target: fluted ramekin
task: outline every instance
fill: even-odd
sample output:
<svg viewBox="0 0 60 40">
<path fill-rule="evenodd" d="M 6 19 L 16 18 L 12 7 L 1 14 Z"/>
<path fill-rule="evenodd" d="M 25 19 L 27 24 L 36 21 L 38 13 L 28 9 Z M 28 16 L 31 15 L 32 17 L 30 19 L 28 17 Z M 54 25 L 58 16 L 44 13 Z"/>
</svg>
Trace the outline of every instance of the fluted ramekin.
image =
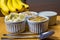
<svg viewBox="0 0 60 40">
<path fill-rule="evenodd" d="M 44 32 L 48 29 L 48 24 L 49 18 L 47 17 L 41 16 L 47 19 L 40 22 L 33 22 L 28 19 L 27 20 L 29 26 L 29 30 L 33 33 L 37 33 L 38 34 Z"/>
<path fill-rule="evenodd" d="M 26 25 L 26 29 L 30 29 L 28 27 L 27 19 L 33 16 L 37 16 L 39 14 L 37 12 L 33 11 L 27 11 L 33 15 L 27 15 L 26 18 L 25 23 L 26 23 L 25 27 Z M 22 12 L 22 14 L 28 14 L 26 12 Z"/>
<path fill-rule="evenodd" d="M 30 15 L 26 15 L 26 19 L 27 19 L 33 16 L 37 16 L 38 14 L 39 13 L 32 11 L 30 11 L 28 12 L 32 14 Z M 27 12 L 22 12 L 22 14 L 27 14 Z"/>
<path fill-rule="evenodd" d="M 6 27 L 8 32 L 13 33 L 20 33 L 24 31 L 25 29 L 25 21 L 17 22 L 6 22 L 5 20 Z"/>
<path fill-rule="evenodd" d="M 49 17 L 49 25 L 53 25 L 56 24 L 57 16 L 57 12 L 53 11 L 41 11 L 43 12 L 39 12 L 39 16 L 44 16 Z"/>
</svg>

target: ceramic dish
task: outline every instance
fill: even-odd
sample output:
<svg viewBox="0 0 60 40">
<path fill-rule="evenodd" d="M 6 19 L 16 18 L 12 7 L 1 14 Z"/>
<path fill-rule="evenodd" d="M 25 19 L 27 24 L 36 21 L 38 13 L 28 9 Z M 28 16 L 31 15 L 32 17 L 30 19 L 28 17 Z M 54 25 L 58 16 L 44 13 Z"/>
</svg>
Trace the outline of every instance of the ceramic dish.
<svg viewBox="0 0 60 40">
<path fill-rule="evenodd" d="M 53 25 L 56 24 L 57 12 L 51 11 L 41 11 L 43 12 L 39 12 L 39 16 L 44 16 L 49 17 L 49 25 Z"/>
<path fill-rule="evenodd" d="M 30 21 L 28 18 L 27 21 L 29 26 L 29 30 L 33 33 L 40 33 L 45 32 L 48 28 L 48 24 L 49 18 L 48 17 L 40 16 L 41 17 L 46 18 L 46 19 L 39 22 Z M 30 16 L 30 18 L 31 18 L 31 17 Z"/>
<path fill-rule="evenodd" d="M 25 19 L 24 15 L 20 14 L 20 15 L 15 13 L 11 13 L 13 14 L 10 14 L 6 16 L 5 17 L 5 21 L 4 19 L 7 29 L 7 31 L 11 33 L 17 33 L 15 32 L 19 33 L 23 32 L 25 29 Z M 22 19 L 22 17 L 23 17 L 23 18 Z"/>
<path fill-rule="evenodd" d="M 39 15 L 37 14 L 39 13 L 32 11 L 25 11 L 27 12 L 22 12 L 22 14 L 25 14 L 26 18 L 27 19 L 33 16 Z"/>
</svg>

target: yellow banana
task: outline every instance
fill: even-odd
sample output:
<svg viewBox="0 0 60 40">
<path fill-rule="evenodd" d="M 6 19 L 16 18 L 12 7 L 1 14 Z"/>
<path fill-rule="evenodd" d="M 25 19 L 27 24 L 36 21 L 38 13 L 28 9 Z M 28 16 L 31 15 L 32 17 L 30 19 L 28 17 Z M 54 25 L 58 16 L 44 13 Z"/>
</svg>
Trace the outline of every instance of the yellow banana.
<svg viewBox="0 0 60 40">
<path fill-rule="evenodd" d="M 6 14 L 3 13 L 4 16 L 5 14 L 8 15 L 9 14 L 9 10 L 6 4 L 7 4 L 7 0 L 0 0 L 1 2 L 1 11 L 2 9 L 5 13 Z"/>
<path fill-rule="evenodd" d="M 23 0 L 16 0 L 18 4 L 23 5 L 24 5 L 24 9 L 23 7 L 24 11 L 28 11 L 29 9 L 29 5 L 26 4 L 21 1 Z"/>
<path fill-rule="evenodd" d="M 7 15 L 9 14 L 5 12 L 6 11 L 1 10 L 2 14 L 6 16 Z"/>
<path fill-rule="evenodd" d="M 0 9 L 1 7 L 1 0 L 0 1 Z"/>
<path fill-rule="evenodd" d="M 15 10 L 21 11 L 22 7 L 22 5 L 20 5 L 15 1 L 17 0 L 12 0 L 13 7 L 17 9 Z"/>
<path fill-rule="evenodd" d="M 29 5 L 22 2 L 22 0 L 18 1 L 23 5 L 24 5 L 26 9 L 29 8 Z"/>
<path fill-rule="evenodd" d="M 21 5 L 22 7 L 20 11 L 23 12 L 25 9 L 24 5 L 20 3 L 20 0 L 16 0 L 16 1 L 20 7 Z"/>
<path fill-rule="evenodd" d="M 12 0 L 8 0 L 7 5 L 9 9 L 11 12 L 15 12 L 16 10 L 12 5 Z"/>
</svg>

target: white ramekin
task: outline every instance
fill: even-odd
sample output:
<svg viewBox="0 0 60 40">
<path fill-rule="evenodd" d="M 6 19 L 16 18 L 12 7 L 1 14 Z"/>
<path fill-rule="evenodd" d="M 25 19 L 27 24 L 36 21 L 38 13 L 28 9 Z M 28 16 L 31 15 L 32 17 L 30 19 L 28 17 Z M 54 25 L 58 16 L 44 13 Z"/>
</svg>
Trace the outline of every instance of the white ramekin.
<svg viewBox="0 0 60 40">
<path fill-rule="evenodd" d="M 20 33 L 24 31 L 25 29 L 25 22 L 24 21 L 20 22 L 6 22 L 5 20 L 6 28 L 7 26 L 7 31 L 11 33 Z"/>
<path fill-rule="evenodd" d="M 46 20 L 40 22 L 33 22 L 31 21 L 28 18 L 27 21 L 29 26 L 29 29 L 32 33 L 38 33 L 38 34 L 44 32 L 48 29 L 48 21 L 49 21 L 49 18 L 48 17 L 44 17 L 44 18 L 46 18 Z M 42 16 L 43 17 L 43 16 Z"/>
<path fill-rule="evenodd" d="M 37 16 L 38 14 L 39 13 L 32 11 L 28 11 L 34 16 Z M 29 17 L 33 17 L 29 15 L 25 17 L 27 18 L 25 19 L 31 18 Z M 22 12 L 22 14 L 25 14 L 27 12 Z"/>
<path fill-rule="evenodd" d="M 31 17 L 33 17 L 29 15 L 27 16 L 26 17 L 26 21 L 25 19 L 26 26 L 25 24 L 27 30 L 28 28 L 29 30 L 28 26 L 27 19 Z M 39 14 L 37 12 L 33 11 L 29 11 L 33 16 L 37 16 Z M 25 14 L 27 12 L 22 12 L 22 14 Z"/>
<path fill-rule="evenodd" d="M 51 11 L 41 11 L 43 12 L 39 12 L 39 16 L 45 16 L 49 17 L 49 25 L 52 25 L 56 24 L 57 12 Z"/>
</svg>

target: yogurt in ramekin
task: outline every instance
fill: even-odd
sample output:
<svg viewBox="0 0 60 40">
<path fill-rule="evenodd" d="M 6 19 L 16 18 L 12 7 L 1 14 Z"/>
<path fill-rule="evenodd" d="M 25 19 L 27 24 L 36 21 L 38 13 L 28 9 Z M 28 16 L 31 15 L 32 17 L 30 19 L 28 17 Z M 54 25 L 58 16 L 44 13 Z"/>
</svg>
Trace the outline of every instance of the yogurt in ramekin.
<svg viewBox="0 0 60 40">
<path fill-rule="evenodd" d="M 22 15 L 23 13 L 26 17 L 26 19 L 27 19 L 33 16 L 37 16 L 39 14 L 37 12 L 31 11 L 25 11 L 27 12 L 22 12 Z"/>
<path fill-rule="evenodd" d="M 5 16 L 5 20 L 4 20 L 6 25 L 7 31 L 11 33 L 20 33 L 24 31 L 25 29 L 25 16 L 23 14 L 13 13 L 8 14 L 10 15 Z"/>
<path fill-rule="evenodd" d="M 26 28 L 27 29 L 29 30 L 28 26 L 27 19 L 31 17 L 39 15 L 38 14 L 38 13 L 34 11 L 25 11 L 27 12 L 22 12 L 22 15 L 23 13 L 26 17 L 26 21 L 25 19 L 26 25 L 25 24 Z M 19 14 L 21 14 L 20 12 Z"/>
<path fill-rule="evenodd" d="M 48 24 L 49 18 L 48 17 L 40 16 L 39 17 L 45 18 L 45 20 L 37 21 L 39 22 L 35 21 L 32 21 L 29 19 L 33 17 L 31 17 L 28 19 L 27 20 L 29 26 L 29 30 L 33 33 L 37 33 L 38 34 L 44 32 L 48 29 Z M 33 18 L 33 20 L 34 20 L 34 19 Z M 38 20 L 38 19 L 37 18 L 37 20 Z"/>
<path fill-rule="evenodd" d="M 56 17 L 57 19 L 57 12 L 51 11 L 41 11 L 43 12 L 39 12 L 39 16 L 44 16 L 49 17 L 49 25 L 53 25 L 56 24 L 56 19 L 57 21 Z"/>
</svg>

